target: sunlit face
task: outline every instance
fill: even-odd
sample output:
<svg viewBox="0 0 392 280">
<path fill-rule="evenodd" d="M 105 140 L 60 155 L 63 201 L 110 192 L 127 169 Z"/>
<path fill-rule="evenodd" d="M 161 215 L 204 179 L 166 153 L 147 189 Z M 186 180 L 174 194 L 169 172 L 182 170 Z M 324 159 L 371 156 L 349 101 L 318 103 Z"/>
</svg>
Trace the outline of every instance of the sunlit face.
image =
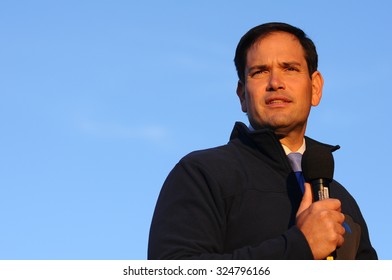
<svg viewBox="0 0 392 280">
<path fill-rule="evenodd" d="M 305 54 L 303 48 L 297 38 L 291 34 L 284 32 L 276 32 L 268 35 L 257 42 L 248 50 L 245 71 L 245 81 L 238 83 L 237 93 L 240 99 L 242 110 L 248 114 L 249 121 L 254 128 L 269 127 L 275 130 L 277 134 L 287 135 L 292 132 L 305 133 L 306 125 L 311 106 L 316 106 L 320 103 L 323 81 L 321 74 L 317 71 L 310 76 L 308 70 Z"/>
</svg>

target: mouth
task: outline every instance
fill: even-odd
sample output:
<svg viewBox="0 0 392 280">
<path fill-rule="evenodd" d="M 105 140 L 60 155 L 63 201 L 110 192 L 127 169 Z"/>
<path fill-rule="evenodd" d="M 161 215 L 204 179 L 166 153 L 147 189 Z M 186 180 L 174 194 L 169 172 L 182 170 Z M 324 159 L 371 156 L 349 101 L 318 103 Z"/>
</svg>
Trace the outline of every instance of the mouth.
<svg viewBox="0 0 392 280">
<path fill-rule="evenodd" d="M 266 99 L 266 105 L 276 106 L 280 105 L 284 105 L 292 102 L 289 98 L 281 96 L 277 96 L 275 97 L 271 97 Z"/>
</svg>

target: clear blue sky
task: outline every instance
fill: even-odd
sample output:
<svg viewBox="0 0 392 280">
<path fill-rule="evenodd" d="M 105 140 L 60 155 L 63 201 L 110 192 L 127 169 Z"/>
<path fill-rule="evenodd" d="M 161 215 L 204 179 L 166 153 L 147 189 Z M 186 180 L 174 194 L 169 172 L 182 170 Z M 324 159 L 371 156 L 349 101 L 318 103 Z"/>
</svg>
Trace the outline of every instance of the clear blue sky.
<svg viewBox="0 0 392 280">
<path fill-rule="evenodd" d="M 284 21 L 302 28 L 317 44 L 320 59 L 319 68 L 325 79 L 324 96 L 321 104 L 312 111 L 307 135 L 324 142 L 341 145 L 342 149 L 335 153 L 335 176 L 355 197 L 367 221 L 373 244 L 382 259 L 392 259 L 391 229 L 392 185 L 388 178 L 391 167 L 391 110 L 392 98 L 391 81 L 392 47 L 391 1 L 226 1 L 203 0 L 191 1 L 130 1 L 102 0 L 20 1 L 2 0 L 0 7 L 0 259 L 145 259 L 150 221 L 158 194 L 165 178 L 176 162 L 190 151 L 221 145 L 227 142 L 235 121 L 247 121 L 240 108 L 235 91 L 237 79 L 232 61 L 237 41 L 250 27 L 269 21 Z"/>
</svg>

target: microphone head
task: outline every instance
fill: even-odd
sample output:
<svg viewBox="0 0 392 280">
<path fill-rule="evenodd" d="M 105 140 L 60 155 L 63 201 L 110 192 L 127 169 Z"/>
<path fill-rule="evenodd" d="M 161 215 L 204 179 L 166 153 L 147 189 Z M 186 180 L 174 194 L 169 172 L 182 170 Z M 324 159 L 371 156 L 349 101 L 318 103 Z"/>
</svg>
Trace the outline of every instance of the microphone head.
<svg viewBox="0 0 392 280">
<path fill-rule="evenodd" d="M 329 147 L 316 145 L 317 146 L 312 146 L 306 149 L 302 157 L 302 171 L 306 182 L 311 182 L 317 179 L 325 179 L 329 181 L 332 181 L 334 170 L 334 161 L 332 153 L 332 148 Z"/>
</svg>

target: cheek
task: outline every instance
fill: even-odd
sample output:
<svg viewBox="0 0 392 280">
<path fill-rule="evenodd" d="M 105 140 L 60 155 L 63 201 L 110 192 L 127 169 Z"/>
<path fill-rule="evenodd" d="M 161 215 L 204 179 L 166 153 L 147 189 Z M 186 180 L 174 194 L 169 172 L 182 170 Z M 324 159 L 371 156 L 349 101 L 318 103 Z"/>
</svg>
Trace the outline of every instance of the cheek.
<svg viewBox="0 0 392 280">
<path fill-rule="evenodd" d="M 246 97 L 246 101 L 244 105 L 247 109 L 248 114 L 249 113 L 252 112 L 256 112 L 260 110 L 262 106 L 262 96 L 257 94 L 254 92 L 251 94 L 247 94 Z"/>
<path fill-rule="evenodd" d="M 301 116 L 301 118 L 307 119 L 309 115 L 312 105 L 311 106 L 311 101 L 308 99 L 304 99 L 297 110 L 297 115 L 300 116 Z"/>
<path fill-rule="evenodd" d="M 250 106 L 260 103 L 260 102 L 263 98 L 264 92 L 262 89 L 263 88 L 261 84 L 259 83 L 249 83 L 246 88 L 246 98 Z"/>
</svg>

